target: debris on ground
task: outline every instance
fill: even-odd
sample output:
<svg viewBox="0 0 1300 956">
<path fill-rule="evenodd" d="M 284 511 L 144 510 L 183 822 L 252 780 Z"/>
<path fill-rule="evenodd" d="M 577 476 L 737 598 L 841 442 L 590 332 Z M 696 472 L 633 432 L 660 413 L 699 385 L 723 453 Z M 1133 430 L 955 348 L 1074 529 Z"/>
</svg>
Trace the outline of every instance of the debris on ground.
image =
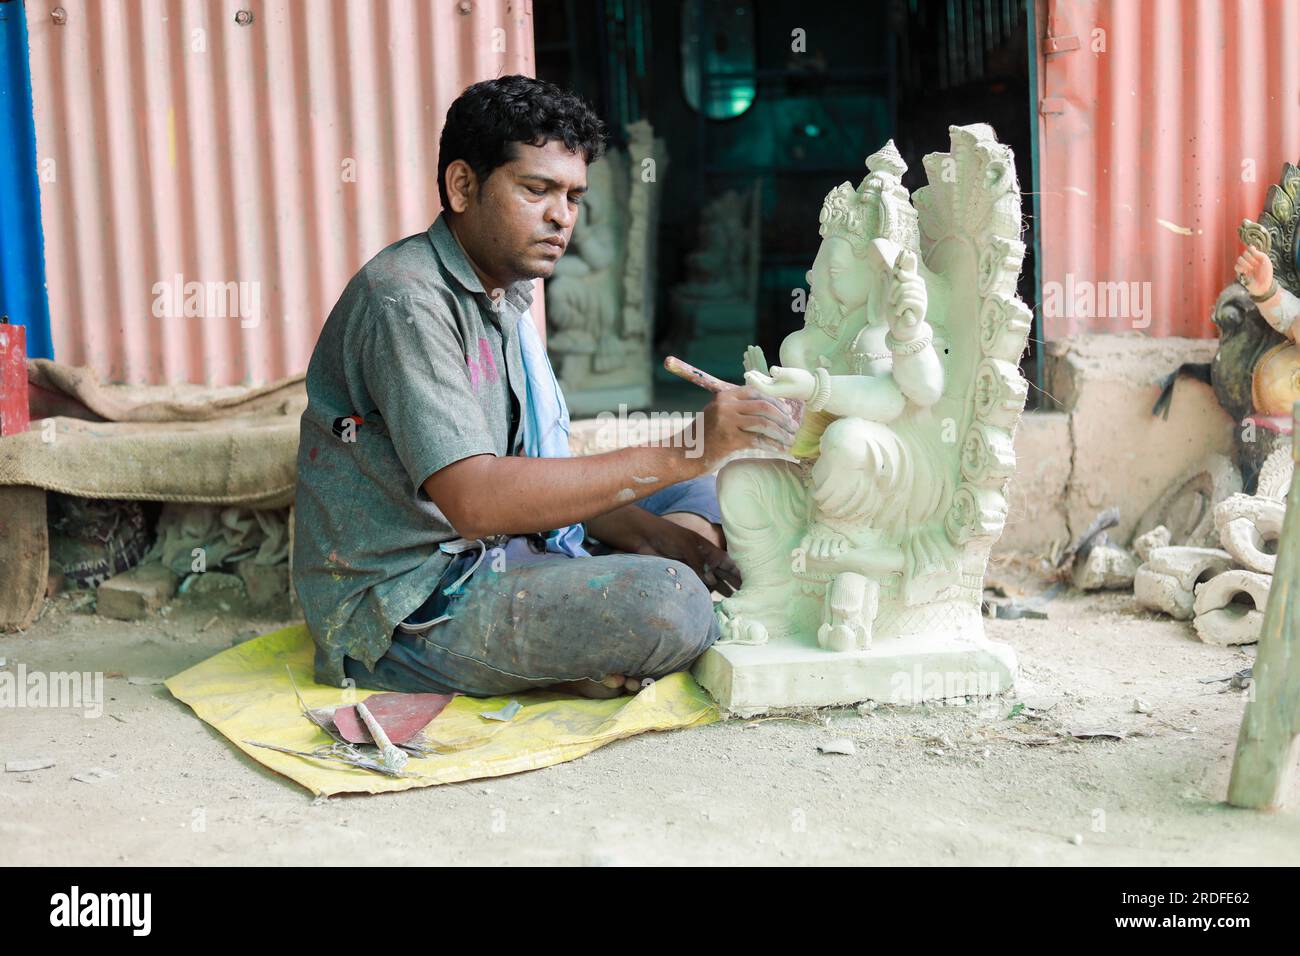
<svg viewBox="0 0 1300 956">
<path fill-rule="evenodd" d="M 856 752 L 856 747 L 851 739 L 844 737 L 840 737 L 818 744 L 817 749 L 824 754 L 831 754 L 854 755 Z"/>
<path fill-rule="evenodd" d="M 1116 506 L 1100 512 L 1080 536 L 1062 552 L 1057 561 L 1058 571 L 1067 568 L 1076 557 L 1085 557 L 1093 545 L 1107 529 L 1118 525 L 1121 513 Z"/>
<path fill-rule="evenodd" d="M 4 768 L 6 773 L 21 773 L 51 768 L 55 766 L 55 760 L 47 758 L 29 758 L 7 761 Z"/>
<path fill-rule="evenodd" d="M 1009 620 L 1022 619 L 1047 619 L 1048 615 L 1042 608 L 1065 589 L 1065 584 L 1057 582 L 1040 593 L 1028 598 L 1014 598 L 1008 595 L 1003 587 L 997 586 L 985 589 L 982 610 L 985 616 Z"/>
<path fill-rule="evenodd" d="M 151 541 L 157 518 L 148 502 L 81 498 L 50 491 L 47 495 L 50 560 L 50 571 L 62 576 L 65 587 L 94 589 L 117 574 L 128 570 L 141 563 Z"/>
<path fill-rule="evenodd" d="M 1234 673 L 1220 677 L 1200 678 L 1199 683 L 1206 684 L 1225 682 L 1229 684 L 1231 688 L 1247 689 L 1253 681 L 1253 665 Z"/>
<path fill-rule="evenodd" d="M 99 615 L 113 619 L 133 621 L 146 619 L 158 611 L 176 592 L 176 577 L 168 568 L 156 563 L 142 563 L 114 575 L 99 585 L 95 591 L 96 611 Z"/>
<path fill-rule="evenodd" d="M 1078 740 L 1106 739 L 1123 740 L 1135 735 L 1118 730 L 1081 728 L 1067 731 L 1066 735 Z"/>
<path fill-rule="evenodd" d="M 1134 581 L 1134 596 L 1139 606 L 1166 614 L 1178 620 L 1191 620 L 1194 615 L 1195 588 L 1201 583 L 1229 570 L 1231 566 L 1231 556 L 1222 549 L 1180 546 L 1152 548 L 1145 563 L 1138 569 Z"/>
<path fill-rule="evenodd" d="M 1020 702 L 1021 708 L 1009 716 L 1023 713 L 1028 719 L 1042 719 L 1059 704 L 1059 699 L 1041 696 L 1039 697 L 1027 697 Z"/>
<path fill-rule="evenodd" d="M 522 708 L 518 701 L 512 699 L 503 707 L 495 711 L 484 712 L 479 715 L 487 719 L 505 722 L 509 722 Z"/>
<path fill-rule="evenodd" d="M 1073 584 L 1081 591 L 1114 590 L 1131 590 L 1138 566 L 1136 558 L 1125 549 L 1100 539 L 1095 542 L 1085 555 L 1081 554 L 1077 559 L 1073 575 Z"/>
<path fill-rule="evenodd" d="M 1170 615 L 1178 620 L 1193 620 L 1195 635 L 1205 643 L 1224 647 L 1256 643 L 1262 626 L 1285 512 L 1285 479 L 1295 467 L 1288 448 L 1274 449 L 1260 470 L 1272 476 L 1259 484 L 1254 495 L 1242 493 L 1241 478 L 1234 465 L 1221 455 L 1214 455 L 1169 490 L 1138 523 L 1138 530 L 1167 518 L 1133 540 L 1142 562 L 1134 578 L 1134 594 L 1139 606 Z"/>
<path fill-rule="evenodd" d="M 1132 549 L 1140 563 L 1146 563 L 1149 559 L 1150 553 L 1156 548 L 1169 546 L 1171 542 L 1171 531 L 1163 525 L 1159 525 L 1149 531 L 1135 537 L 1132 543 Z"/>
<path fill-rule="evenodd" d="M 104 780 L 112 779 L 118 776 L 113 772 L 105 768 L 96 767 L 74 775 L 70 778 L 75 781 L 90 784 L 98 783 Z"/>
<path fill-rule="evenodd" d="M 235 597 L 242 597 L 245 593 L 244 583 L 238 575 L 217 571 L 207 571 L 199 573 L 190 573 L 178 587 L 178 594 L 215 595 L 220 594 Z"/>
<path fill-rule="evenodd" d="M 1206 643 L 1221 646 L 1250 644 L 1258 641 L 1273 575 L 1238 569 L 1232 569 L 1196 586 L 1194 605 L 1195 618 L 1193 623 L 1197 635 Z"/>
</svg>

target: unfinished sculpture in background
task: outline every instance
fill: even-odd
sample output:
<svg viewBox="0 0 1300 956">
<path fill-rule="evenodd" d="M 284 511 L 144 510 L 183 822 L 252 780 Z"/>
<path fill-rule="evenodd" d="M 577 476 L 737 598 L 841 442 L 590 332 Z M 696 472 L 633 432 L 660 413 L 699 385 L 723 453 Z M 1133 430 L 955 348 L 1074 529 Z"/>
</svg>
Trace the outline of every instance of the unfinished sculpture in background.
<svg viewBox="0 0 1300 956">
<path fill-rule="evenodd" d="M 652 365 L 650 353 L 654 307 L 659 190 L 658 181 L 666 171 L 667 157 L 662 140 L 656 140 L 649 122 L 641 121 L 628 125 L 628 150 L 615 149 L 588 168 L 588 192 L 581 203 L 570 247 L 545 285 L 549 351 L 571 412 L 579 416 L 617 409 L 621 403 L 637 409 L 651 404 Z"/>
<path fill-rule="evenodd" d="M 686 257 L 687 280 L 671 289 L 670 302 L 676 331 L 672 351 L 690 364 L 722 379 L 736 372 L 736 358 L 756 336 L 757 295 L 759 259 L 761 183 L 756 181 L 748 191 L 729 191 L 708 203 L 701 211 L 696 248 Z"/>
<path fill-rule="evenodd" d="M 821 246 L 813 265 L 805 326 L 784 340 L 780 366 L 770 368 L 757 348 L 745 353 L 746 380 L 770 394 L 807 403 L 791 460 L 732 461 L 719 474 L 719 495 L 729 548 L 741 570 L 744 586 L 718 606 L 723 637 L 696 665 L 696 677 L 727 709 L 744 713 L 782 706 L 839 704 L 868 699 L 904 703 L 995 694 L 1013 688 L 1017 667 L 1012 649 L 985 639 L 981 614 L 982 584 L 990 548 L 1002 530 L 1007 510 L 1004 488 L 1016 464 L 1012 440 L 1029 388 L 1016 363 L 1026 345 L 1032 315 L 1015 293 L 1023 253 L 1020 195 L 1011 151 L 983 124 L 950 128 L 951 151 L 924 157 L 929 185 L 917 191 L 914 206 L 900 180 L 907 168 L 891 142 L 867 160 L 869 174 L 855 190 L 847 181 L 827 195 L 820 217 Z"/>
</svg>

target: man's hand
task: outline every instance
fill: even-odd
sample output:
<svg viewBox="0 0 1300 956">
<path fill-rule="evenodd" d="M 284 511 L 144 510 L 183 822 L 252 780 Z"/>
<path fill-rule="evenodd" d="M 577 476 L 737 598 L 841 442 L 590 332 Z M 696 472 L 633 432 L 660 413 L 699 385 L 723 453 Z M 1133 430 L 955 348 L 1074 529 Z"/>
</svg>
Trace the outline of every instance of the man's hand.
<svg viewBox="0 0 1300 956">
<path fill-rule="evenodd" d="M 782 401 L 765 395 L 752 385 L 719 392 L 703 411 L 703 456 L 707 467 L 702 470 L 708 472 L 718 463 L 736 452 L 756 449 L 782 452 L 787 451 L 793 442 L 798 426 Z"/>
<path fill-rule="evenodd" d="M 711 472 L 737 450 L 762 449 L 783 452 L 791 446 L 797 426 L 781 400 L 765 397 L 752 388 L 732 388 L 717 394 L 703 412 L 703 429 L 665 445 L 631 447 L 584 457 L 545 459 L 477 454 L 449 464 L 425 478 L 421 486 L 461 536 L 470 539 L 545 531 L 589 520 L 669 485 Z"/>
<path fill-rule="evenodd" d="M 717 591 L 725 596 L 739 590 L 741 583 L 739 569 L 728 553 L 694 531 L 663 518 L 646 512 L 653 521 L 646 524 L 641 544 L 636 548 L 636 553 L 656 556 L 679 561 L 691 567 L 709 589 Z"/>
<path fill-rule="evenodd" d="M 588 521 L 586 526 L 589 533 L 606 545 L 624 552 L 658 556 L 680 561 L 691 567 L 710 590 L 716 590 L 725 595 L 739 589 L 741 581 L 738 568 L 729 555 L 705 538 L 691 530 L 637 506 L 628 505 Z"/>
</svg>

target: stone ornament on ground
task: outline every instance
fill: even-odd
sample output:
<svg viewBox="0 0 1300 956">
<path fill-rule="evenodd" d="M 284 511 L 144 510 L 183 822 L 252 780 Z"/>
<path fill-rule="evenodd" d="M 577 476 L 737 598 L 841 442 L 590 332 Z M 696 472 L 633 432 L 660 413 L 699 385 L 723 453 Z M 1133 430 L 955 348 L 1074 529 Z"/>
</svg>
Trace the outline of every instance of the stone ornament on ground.
<svg viewBox="0 0 1300 956">
<path fill-rule="evenodd" d="M 770 394 L 808 403 L 790 460 L 745 460 L 725 465 L 719 476 L 719 496 L 729 548 L 741 570 L 744 586 L 717 606 L 723 638 L 696 664 L 696 675 L 725 708 L 738 712 L 875 699 L 900 703 L 1011 690 L 1018 666 L 1011 648 L 985 639 L 980 608 L 988 553 L 1006 521 L 1006 484 L 1016 465 L 1012 440 L 1029 388 L 1016 363 L 1025 348 L 1031 315 L 1014 291 L 1023 255 L 1020 196 L 1012 154 L 985 124 L 950 128 L 951 151 L 924 157 L 929 183 L 910 198 L 900 179 L 907 168 L 891 142 L 868 159 L 868 175 L 856 189 L 847 181 L 827 195 L 820 217 L 821 246 L 812 266 L 805 326 L 785 339 L 777 367 L 752 348 L 743 357 L 747 382 Z"/>
<path fill-rule="evenodd" d="M 1147 562 L 1138 569 L 1134 581 L 1134 595 L 1140 606 L 1165 613 L 1179 620 L 1191 620 L 1194 615 L 1195 588 L 1199 584 L 1231 569 L 1231 555 L 1221 549 L 1167 546 L 1156 548 L 1149 552 Z"/>
<path fill-rule="evenodd" d="M 1169 546 L 1171 542 L 1171 535 L 1168 528 L 1160 525 L 1147 532 L 1136 536 L 1133 541 L 1133 551 L 1140 563 L 1144 563 L 1149 560 L 1149 555 L 1155 548 Z"/>
<path fill-rule="evenodd" d="M 1073 582 L 1076 588 L 1084 591 L 1107 590 L 1127 590 L 1132 588 L 1138 565 L 1137 559 L 1125 549 L 1104 542 L 1095 545 L 1081 558 L 1076 562 L 1073 573 Z"/>
<path fill-rule="evenodd" d="M 1223 548 L 1230 553 L 1235 561 L 1251 571 L 1272 575 L 1276 564 L 1277 544 L 1280 538 L 1286 509 L 1285 501 L 1274 498 L 1236 494 L 1215 507 L 1215 522 Z"/>
<path fill-rule="evenodd" d="M 1258 495 L 1241 494 L 1242 478 L 1235 464 L 1223 455 L 1210 455 L 1171 486 L 1140 518 L 1132 548 L 1143 561 L 1132 582 L 1137 605 L 1193 622 L 1196 635 L 1207 644 L 1232 645 L 1255 643 L 1262 625 L 1264 603 L 1276 560 L 1276 546 L 1285 512 L 1285 500 L 1294 467 L 1289 448 L 1278 448 L 1264 461 L 1258 476 Z"/>
<path fill-rule="evenodd" d="M 1203 642 L 1222 646 L 1250 644 L 1258 641 L 1271 582 L 1273 576 L 1245 570 L 1235 569 L 1223 573 L 1196 588 L 1194 628 Z"/>
<path fill-rule="evenodd" d="M 1285 502 L 1276 498 L 1235 494 L 1216 505 L 1212 514 L 1223 549 L 1171 546 L 1150 548 L 1134 579 L 1134 595 L 1139 606 L 1165 613 L 1179 620 L 1193 620 L 1195 633 L 1203 642 L 1222 646 L 1248 644 L 1257 642 L 1276 561 L 1276 552 L 1285 514 Z M 1144 551 L 1163 529 L 1156 529 L 1135 541 L 1135 550 Z"/>
</svg>

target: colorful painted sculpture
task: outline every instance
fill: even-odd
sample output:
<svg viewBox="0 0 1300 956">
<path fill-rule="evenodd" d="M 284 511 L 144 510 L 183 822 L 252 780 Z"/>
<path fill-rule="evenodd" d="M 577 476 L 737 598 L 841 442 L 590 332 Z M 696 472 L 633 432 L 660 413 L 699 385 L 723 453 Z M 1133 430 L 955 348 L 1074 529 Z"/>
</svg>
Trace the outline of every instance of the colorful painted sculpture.
<svg viewBox="0 0 1300 956">
<path fill-rule="evenodd" d="M 1300 223 L 1300 167 L 1285 163 L 1279 182 L 1270 187 L 1258 223 L 1245 219 L 1239 233 L 1245 247 L 1236 264 L 1237 280 L 1221 292 L 1212 315 L 1220 336 L 1220 348 L 1210 368 L 1211 382 L 1220 403 L 1240 426 L 1235 430 L 1238 463 L 1246 492 L 1253 492 L 1262 466 L 1272 456 L 1289 459 L 1293 403 L 1300 398 L 1300 350 L 1295 343 L 1295 320 L 1300 311 L 1300 270 L 1297 266 L 1297 228 Z"/>
</svg>

